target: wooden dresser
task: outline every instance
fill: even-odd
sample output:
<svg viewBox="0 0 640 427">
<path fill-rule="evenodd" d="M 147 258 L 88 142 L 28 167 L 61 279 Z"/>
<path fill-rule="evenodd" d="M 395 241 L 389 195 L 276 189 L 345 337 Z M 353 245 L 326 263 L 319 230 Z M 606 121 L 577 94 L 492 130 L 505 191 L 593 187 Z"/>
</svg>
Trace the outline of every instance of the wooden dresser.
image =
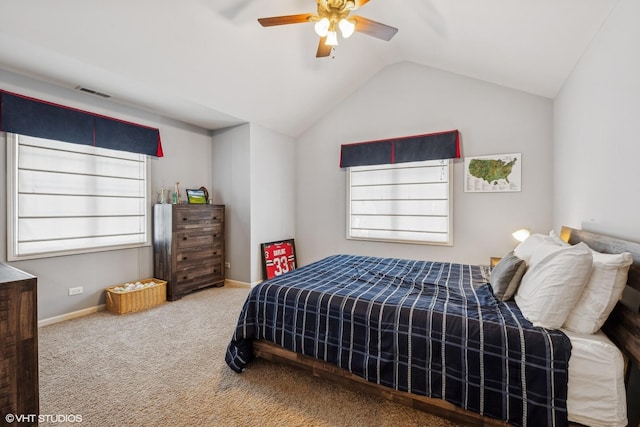
<svg viewBox="0 0 640 427">
<path fill-rule="evenodd" d="M 25 425 L 37 425 L 37 415 L 39 411 L 38 350 L 37 309 L 37 278 L 29 274 L 7 265 L 0 263 L 0 415 L 3 425 L 7 425 L 5 417 L 7 414 L 31 416 Z"/>
<path fill-rule="evenodd" d="M 225 205 L 191 204 L 176 205 L 170 204 L 155 204 L 153 213 L 154 277 L 167 281 L 167 299 L 171 301 L 177 300 L 187 293 L 204 287 L 224 285 L 224 221 Z"/>
</svg>

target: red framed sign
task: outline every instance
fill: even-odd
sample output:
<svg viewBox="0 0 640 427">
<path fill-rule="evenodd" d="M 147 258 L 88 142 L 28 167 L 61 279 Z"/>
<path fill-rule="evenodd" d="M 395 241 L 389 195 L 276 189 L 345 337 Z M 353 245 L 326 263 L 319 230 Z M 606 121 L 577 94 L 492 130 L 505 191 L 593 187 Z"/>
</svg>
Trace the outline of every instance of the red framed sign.
<svg viewBox="0 0 640 427">
<path fill-rule="evenodd" d="M 266 280 L 283 274 L 293 270 L 296 268 L 296 260 L 294 240 L 291 239 L 281 241 L 265 243 L 261 244 L 263 266 L 263 278 Z"/>
</svg>

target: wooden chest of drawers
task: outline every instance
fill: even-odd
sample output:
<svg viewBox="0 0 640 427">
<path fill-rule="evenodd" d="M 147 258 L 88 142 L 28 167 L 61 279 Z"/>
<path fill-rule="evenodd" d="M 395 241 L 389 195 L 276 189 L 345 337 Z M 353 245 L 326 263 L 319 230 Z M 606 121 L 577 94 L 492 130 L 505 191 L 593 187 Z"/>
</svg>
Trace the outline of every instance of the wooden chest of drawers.
<svg viewBox="0 0 640 427">
<path fill-rule="evenodd" d="M 37 326 L 37 281 L 36 277 L 4 264 L 0 264 L 0 415 L 3 425 L 15 423 L 6 423 L 5 415 L 9 414 L 31 416 L 23 425 L 38 425 L 35 415 L 39 413 L 38 331 Z"/>
<path fill-rule="evenodd" d="M 225 209 L 224 205 L 211 205 L 187 204 L 183 205 L 157 204 L 154 207 L 153 239 L 154 253 L 154 277 L 167 281 L 167 299 L 173 301 L 181 298 L 184 294 L 203 287 L 224 285 L 224 219 Z"/>
</svg>

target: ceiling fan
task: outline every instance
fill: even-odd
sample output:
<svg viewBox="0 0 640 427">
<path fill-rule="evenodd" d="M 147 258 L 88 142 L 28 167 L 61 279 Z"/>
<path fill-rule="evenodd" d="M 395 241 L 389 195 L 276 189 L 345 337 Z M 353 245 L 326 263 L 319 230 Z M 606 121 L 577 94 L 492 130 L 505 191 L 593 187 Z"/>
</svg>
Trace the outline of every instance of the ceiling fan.
<svg viewBox="0 0 640 427">
<path fill-rule="evenodd" d="M 315 22 L 315 32 L 320 36 L 316 57 L 326 57 L 330 55 L 333 46 L 338 44 L 337 34 L 339 29 L 344 39 L 350 37 L 356 31 L 384 40 L 389 41 L 397 33 L 398 29 L 360 16 L 350 15 L 350 13 L 366 4 L 370 0 L 316 0 L 317 6 L 317 14 L 310 13 L 262 18 L 258 19 L 259 23 L 265 27 L 300 23 Z"/>
</svg>

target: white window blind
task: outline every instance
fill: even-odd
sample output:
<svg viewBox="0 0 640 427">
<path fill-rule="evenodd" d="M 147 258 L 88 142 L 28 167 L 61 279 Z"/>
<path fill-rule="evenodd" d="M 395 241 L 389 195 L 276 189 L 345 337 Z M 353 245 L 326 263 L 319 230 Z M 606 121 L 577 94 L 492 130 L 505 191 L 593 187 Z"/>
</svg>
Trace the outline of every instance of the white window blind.
<svg viewBox="0 0 640 427">
<path fill-rule="evenodd" d="M 148 244 L 147 212 L 147 168 L 145 155 L 112 150 L 12 134 L 8 134 L 8 223 L 8 259 L 14 260 L 137 246 Z"/>
<path fill-rule="evenodd" d="M 450 245 L 452 241 L 451 224 L 451 193 L 450 160 L 429 161 L 384 165 L 352 167 L 348 169 L 348 201 L 347 238 L 356 239 Z"/>
</svg>

